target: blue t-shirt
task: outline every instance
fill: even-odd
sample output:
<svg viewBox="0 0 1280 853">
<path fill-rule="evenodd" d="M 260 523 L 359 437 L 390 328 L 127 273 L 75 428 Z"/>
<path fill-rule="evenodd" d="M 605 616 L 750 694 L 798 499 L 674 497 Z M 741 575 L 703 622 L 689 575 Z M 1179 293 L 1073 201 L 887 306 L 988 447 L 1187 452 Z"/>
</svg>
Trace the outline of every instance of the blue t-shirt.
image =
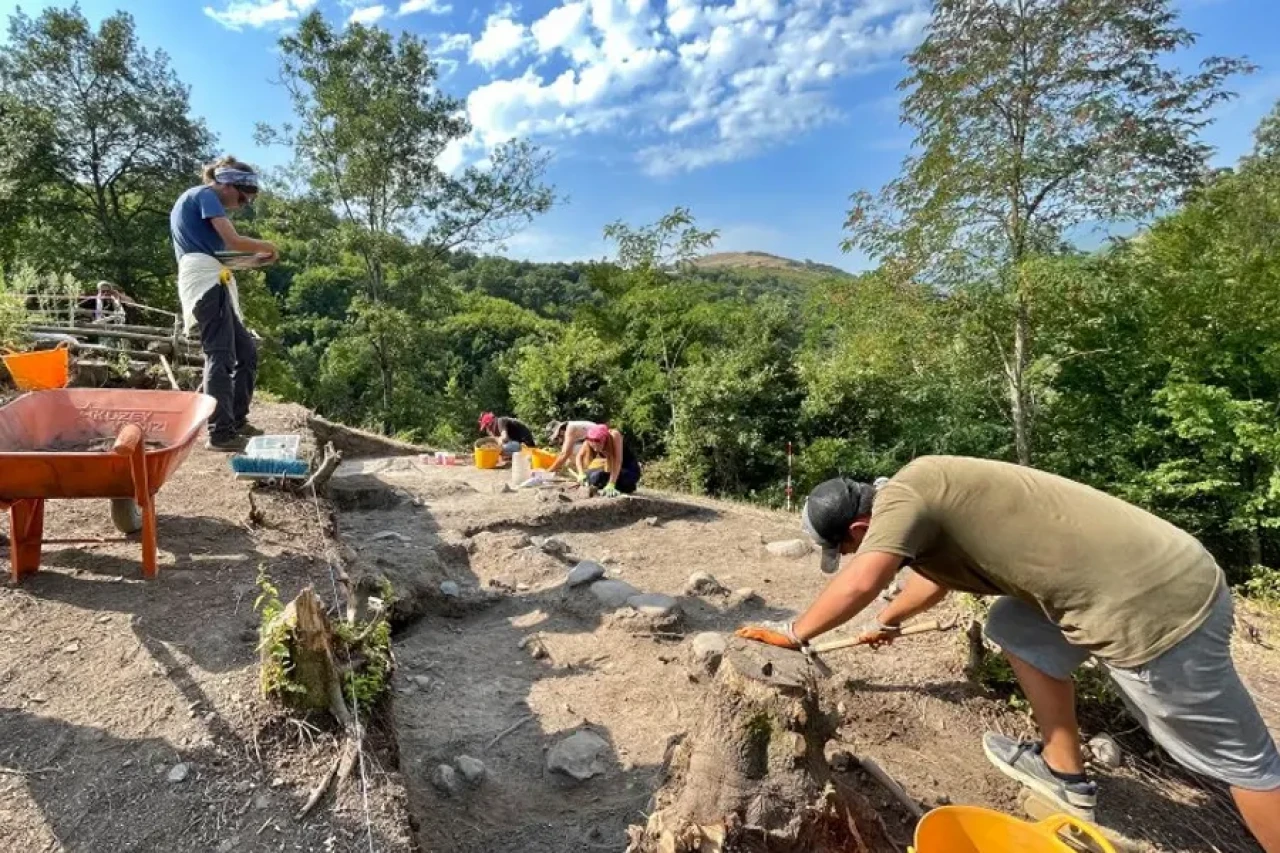
<svg viewBox="0 0 1280 853">
<path fill-rule="evenodd" d="M 224 206 L 213 189 L 205 184 L 187 190 L 179 197 L 170 214 L 170 228 L 176 256 L 179 260 L 186 254 L 200 254 L 213 255 L 224 250 L 224 242 L 211 223 L 210 219 L 227 216 Z"/>
</svg>

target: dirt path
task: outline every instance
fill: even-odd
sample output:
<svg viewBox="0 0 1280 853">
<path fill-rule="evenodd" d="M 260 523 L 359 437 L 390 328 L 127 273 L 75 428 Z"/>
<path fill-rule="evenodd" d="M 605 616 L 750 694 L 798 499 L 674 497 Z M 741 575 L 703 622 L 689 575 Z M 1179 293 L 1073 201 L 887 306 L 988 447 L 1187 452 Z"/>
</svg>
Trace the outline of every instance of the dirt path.
<svg viewBox="0 0 1280 853">
<path fill-rule="evenodd" d="M 373 566 L 426 578 L 419 609 L 427 615 L 397 637 L 396 718 L 399 745 L 422 846 L 429 851 L 532 853 L 623 849 L 625 826 L 642 822 L 649 795 L 659 784 L 665 749 L 696 715 L 703 686 L 689 679 L 686 638 L 700 631 L 727 631 L 747 620 L 777 618 L 802 608 L 824 584 L 811 558 L 794 560 L 769 555 L 762 543 L 797 536 L 795 523 L 784 515 L 704 501 L 642 500 L 611 502 L 503 490 L 506 473 L 426 467 L 402 460 L 375 475 L 399 503 L 342 512 L 340 536 Z M 844 714 L 843 738 L 855 755 L 875 757 L 923 804 L 974 803 L 1017 812 L 1018 788 L 988 766 L 979 747 L 983 729 L 1030 733 L 1026 715 L 968 685 L 962 674 L 963 640 L 954 632 L 907 640 L 881 652 L 851 651 L 833 656 L 832 694 Z M 1220 792 L 1206 790 L 1154 754 L 1128 756 L 1126 767 L 1103 776 L 1101 821 L 1152 849 L 1171 851 L 1254 851 Z M 565 587 L 566 571 L 580 559 L 600 561 L 609 574 L 643 591 L 676 596 L 682 616 L 677 632 L 654 637 L 586 590 Z M 608 761 L 597 777 L 569 787 L 546 767 L 546 752 L 570 734 L 585 728 L 608 743 Z M 1242 663 L 1274 725 L 1279 695 L 1276 654 L 1253 645 L 1241 650 Z M 432 781 L 433 771 L 463 754 L 482 759 L 488 771 L 483 785 L 445 793 Z M 728 589 L 751 588 L 759 598 L 685 595 L 685 583 L 694 571 L 710 572 Z M 546 655 L 536 657 L 521 643 L 535 634 Z M 437 593 L 446 580 L 459 585 L 458 600 Z M 565 545 L 565 553 L 547 553 L 547 536 Z M 894 827 L 905 843 L 910 827 Z"/>
<path fill-rule="evenodd" d="M 301 824 L 291 818 L 335 755 L 331 736 L 282 719 L 258 697 L 254 577 L 262 564 L 286 596 L 306 585 L 329 586 L 327 563 L 317 559 L 321 534 L 312 503 L 263 494 L 255 500 L 262 522 L 250 524 L 248 486 L 232 480 L 225 455 L 197 450 L 159 496 L 161 571 L 155 582 L 142 581 L 136 543 L 78 549 L 48 545 L 41 573 L 18 587 L 0 587 L 0 851 L 112 853 L 127 851 L 368 851 L 370 833 L 378 851 L 410 851 L 403 791 L 392 769 L 394 751 L 373 752 L 366 769 L 371 791 L 372 831 L 366 830 L 361 796 L 352 784 Z M 46 536 L 113 536 L 106 501 L 50 502 Z M 267 406 L 256 419 L 269 430 L 295 430 L 298 411 Z M 7 548 L 0 568 L 8 576 Z"/>
</svg>

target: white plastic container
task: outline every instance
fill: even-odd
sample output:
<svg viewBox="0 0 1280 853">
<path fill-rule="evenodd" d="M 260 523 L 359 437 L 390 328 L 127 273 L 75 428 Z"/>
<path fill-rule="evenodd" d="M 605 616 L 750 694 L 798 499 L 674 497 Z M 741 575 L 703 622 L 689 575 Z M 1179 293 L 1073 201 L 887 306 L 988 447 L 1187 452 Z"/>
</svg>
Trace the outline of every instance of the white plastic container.
<svg viewBox="0 0 1280 853">
<path fill-rule="evenodd" d="M 300 444 L 300 435 L 262 435 L 250 439 L 247 443 L 244 455 L 256 458 L 286 460 L 292 460 L 297 458 Z"/>
<path fill-rule="evenodd" d="M 511 458 L 511 487 L 519 489 L 523 483 L 529 479 L 532 472 L 531 460 L 523 452 L 516 452 Z"/>
</svg>

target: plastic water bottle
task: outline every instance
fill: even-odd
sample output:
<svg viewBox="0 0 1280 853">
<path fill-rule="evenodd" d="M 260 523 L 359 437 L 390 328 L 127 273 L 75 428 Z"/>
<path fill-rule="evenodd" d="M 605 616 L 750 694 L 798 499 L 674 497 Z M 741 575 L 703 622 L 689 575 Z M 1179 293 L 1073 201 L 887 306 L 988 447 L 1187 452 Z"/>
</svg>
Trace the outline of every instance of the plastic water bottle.
<svg viewBox="0 0 1280 853">
<path fill-rule="evenodd" d="M 532 470 L 531 463 L 528 457 L 522 452 L 518 452 L 512 455 L 511 474 L 511 486 L 514 488 L 520 488 L 530 477 Z"/>
</svg>

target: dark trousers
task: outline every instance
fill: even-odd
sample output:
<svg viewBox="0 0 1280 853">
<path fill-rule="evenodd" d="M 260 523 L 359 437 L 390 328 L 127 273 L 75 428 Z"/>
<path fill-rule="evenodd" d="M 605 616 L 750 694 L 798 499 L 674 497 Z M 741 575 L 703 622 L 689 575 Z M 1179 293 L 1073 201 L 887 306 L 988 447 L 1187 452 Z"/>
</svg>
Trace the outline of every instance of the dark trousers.
<svg viewBox="0 0 1280 853">
<path fill-rule="evenodd" d="M 639 471 L 624 468 L 619 474 L 615 486 L 618 491 L 625 494 L 631 494 L 635 492 L 638 485 Z M 588 483 L 597 490 L 603 490 L 609 484 L 609 473 L 601 468 L 588 473 Z"/>
<path fill-rule="evenodd" d="M 256 382 L 258 356 L 256 343 L 235 313 L 227 287 L 219 284 L 204 294 L 192 311 L 198 324 L 202 350 L 204 355 L 204 390 L 218 402 L 215 411 L 207 424 L 210 438 L 225 439 L 233 437 L 238 428 L 246 424 Z"/>
</svg>

